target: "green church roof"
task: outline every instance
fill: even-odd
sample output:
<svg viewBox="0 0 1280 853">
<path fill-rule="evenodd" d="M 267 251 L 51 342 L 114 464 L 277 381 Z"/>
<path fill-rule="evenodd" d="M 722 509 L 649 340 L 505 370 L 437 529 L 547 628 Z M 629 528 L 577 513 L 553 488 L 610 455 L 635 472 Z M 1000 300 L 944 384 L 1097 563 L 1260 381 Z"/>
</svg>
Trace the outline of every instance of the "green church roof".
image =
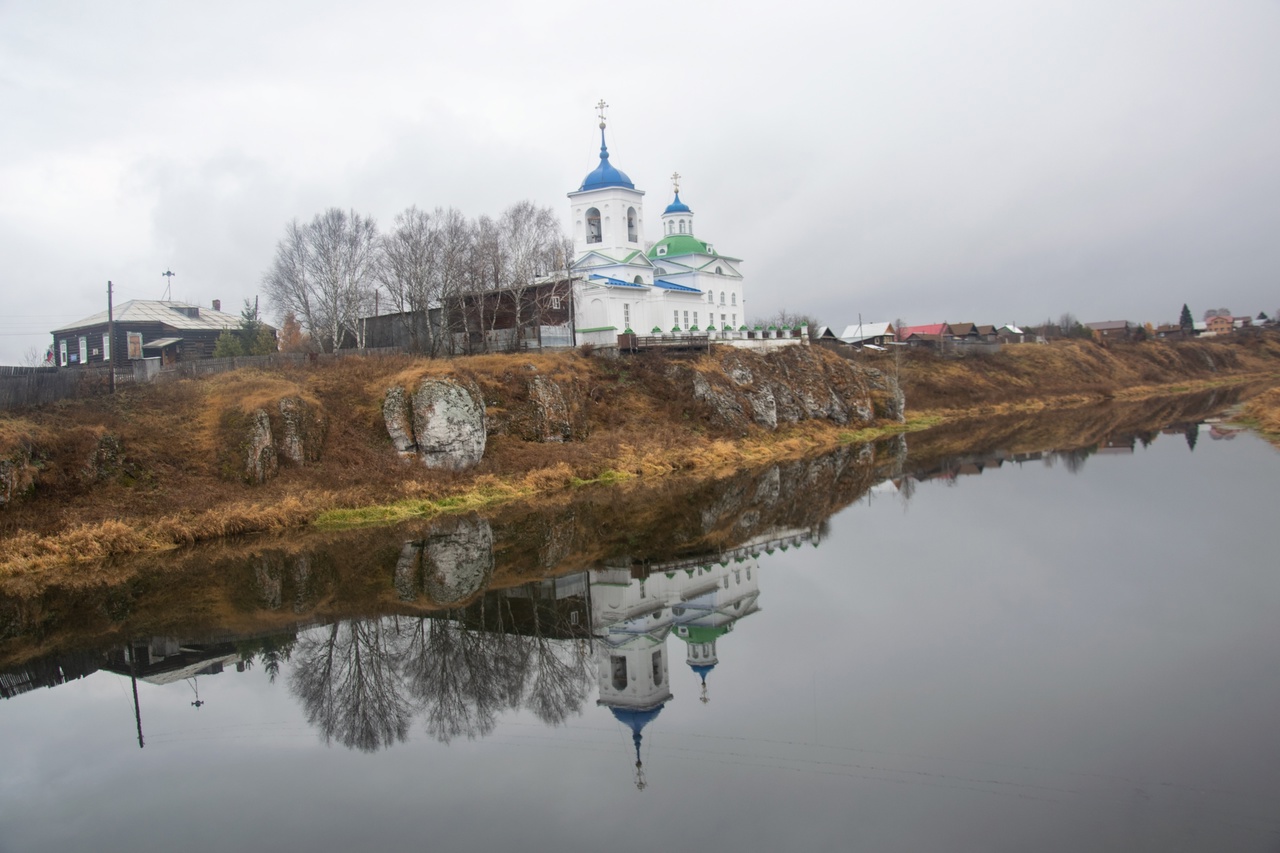
<svg viewBox="0 0 1280 853">
<path fill-rule="evenodd" d="M 726 634 L 730 630 L 730 626 L 711 627 L 692 625 L 687 627 L 687 634 L 681 633 L 677 635 L 683 640 L 690 643 L 709 643 Z"/>
<path fill-rule="evenodd" d="M 663 238 L 657 242 L 648 250 L 647 255 L 651 261 L 659 257 L 670 257 L 697 254 L 718 256 L 716 252 L 708 248 L 706 243 L 688 234 L 674 234 Z M 662 246 L 666 248 L 666 252 L 659 256 L 659 250 Z"/>
</svg>

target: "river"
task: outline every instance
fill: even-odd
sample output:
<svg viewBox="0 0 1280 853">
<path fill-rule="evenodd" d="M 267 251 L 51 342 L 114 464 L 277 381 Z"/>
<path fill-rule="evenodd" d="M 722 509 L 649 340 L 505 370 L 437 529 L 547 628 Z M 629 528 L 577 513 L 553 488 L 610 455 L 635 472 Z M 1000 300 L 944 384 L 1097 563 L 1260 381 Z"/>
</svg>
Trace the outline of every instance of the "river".
<svg viewBox="0 0 1280 853">
<path fill-rule="evenodd" d="M 1280 847 L 1280 581 L 1275 554 L 1280 453 L 1216 418 L 1228 400 L 1205 397 L 955 427 L 703 482 L 589 489 L 535 511 L 518 507 L 397 528 L 260 539 L 151 559 L 125 581 L 65 585 L 0 598 L 0 850 L 341 850 L 406 846 L 446 850 L 644 850 L 675 845 L 723 850 L 1275 850 Z"/>
</svg>

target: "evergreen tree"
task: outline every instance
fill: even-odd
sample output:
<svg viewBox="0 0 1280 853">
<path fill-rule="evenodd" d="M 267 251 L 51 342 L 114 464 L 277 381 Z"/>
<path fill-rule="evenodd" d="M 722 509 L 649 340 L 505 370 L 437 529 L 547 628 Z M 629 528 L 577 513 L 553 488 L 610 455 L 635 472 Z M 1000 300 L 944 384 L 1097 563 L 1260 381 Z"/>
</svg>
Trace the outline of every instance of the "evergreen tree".
<svg viewBox="0 0 1280 853">
<path fill-rule="evenodd" d="M 1187 304 L 1183 303 L 1179 326 L 1184 329 L 1192 329 L 1194 326 L 1194 322 L 1192 314 Z"/>
</svg>

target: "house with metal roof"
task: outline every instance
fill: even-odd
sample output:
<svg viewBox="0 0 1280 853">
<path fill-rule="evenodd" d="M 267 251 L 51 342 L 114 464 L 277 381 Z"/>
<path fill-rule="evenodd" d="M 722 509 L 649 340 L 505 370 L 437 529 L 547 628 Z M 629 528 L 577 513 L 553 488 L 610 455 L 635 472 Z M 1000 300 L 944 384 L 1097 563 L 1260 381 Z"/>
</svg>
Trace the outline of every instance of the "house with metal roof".
<svg viewBox="0 0 1280 853">
<path fill-rule="evenodd" d="M 673 175 L 673 199 L 659 216 L 662 237 L 652 245 L 645 240 L 644 192 L 611 161 L 605 137 L 604 102 L 600 102 L 600 162 L 568 196 L 574 247 L 572 271 L 576 274 L 574 323 L 578 342 L 612 345 L 623 332 L 707 331 L 745 328 L 747 318 L 741 259 L 719 252 L 714 244 L 694 234 L 694 211 L 680 197 L 679 174 Z"/>
<path fill-rule="evenodd" d="M 842 342 L 856 346 L 872 345 L 881 346 L 895 339 L 895 330 L 890 322 L 870 322 L 847 325 L 839 338 Z"/>
<path fill-rule="evenodd" d="M 238 328 L 241 317 L 221 311 L 218 299 L 208 308 L 181 302 L 161 300 L 131 300 L 114 307 L 114 334 L 108 334 L 112 324 L 106 310 L 53 330 L 53 345 L 58 367 L 104 366 L 108 363 L 124 368 L 132 361 L 147 358 L 161 358 L 162 364 L 211 357 L 217 340 L 224 330 Z"/>
</svg>

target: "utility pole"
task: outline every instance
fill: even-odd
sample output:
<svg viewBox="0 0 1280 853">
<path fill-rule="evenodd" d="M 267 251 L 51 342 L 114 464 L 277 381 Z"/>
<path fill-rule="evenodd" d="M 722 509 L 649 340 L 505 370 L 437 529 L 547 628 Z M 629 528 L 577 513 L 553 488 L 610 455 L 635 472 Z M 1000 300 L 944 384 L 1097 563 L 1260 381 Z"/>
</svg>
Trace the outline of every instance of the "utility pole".
<svg viewBox="0 0 1280 853">
<path fill-rule="evenodd" d="M 108 300 L 108 330 L 107 361 L 109 372 L 109 381 L 110 393 L 114 394 L 116 384 L 115 380 L 114 361 L 115 350 L 113 304 L 113 288 L 112 283 L 109 279 L 107 292 Z"/>
</svg>

